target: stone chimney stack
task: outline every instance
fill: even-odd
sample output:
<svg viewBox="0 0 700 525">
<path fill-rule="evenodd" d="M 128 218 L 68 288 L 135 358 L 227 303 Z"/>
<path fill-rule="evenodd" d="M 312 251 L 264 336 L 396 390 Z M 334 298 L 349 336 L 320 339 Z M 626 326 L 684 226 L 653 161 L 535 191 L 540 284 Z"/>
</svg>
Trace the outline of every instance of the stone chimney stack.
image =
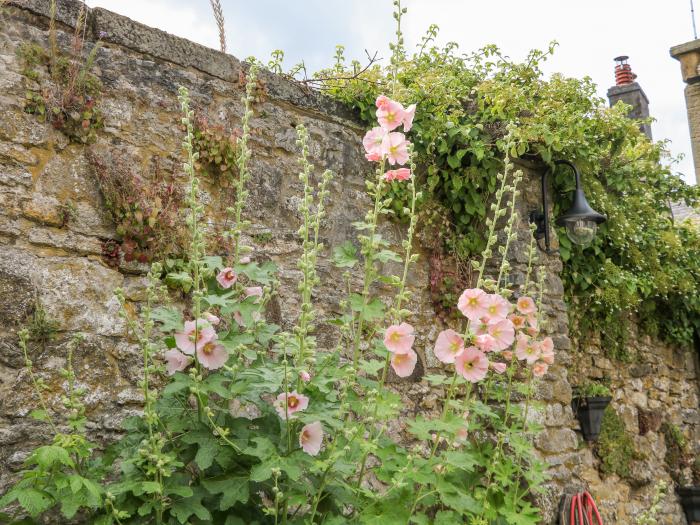
<svg viewBox="0 0 700 525">
<path fill-rule="evenodd" d="M 637 75 L 633 73 L 631 67 L 627 62 L 629 56 L 620 56 L 613 59 L 616 61 L 615 72 L 615 79 L 616 85 L 610 88 L 607 93 L 609 101 L 611 107 L 615 105 L 618 101 L 622 101 L 632 107 L 628 115 L 631 119 L 644 119 L 649 117 L 649 101 L 642 88 L 636 81 Z M 652 140 L 652 133 L 650 124 L 646 123 L 640 125 L 640 130 Z"/>
<path fill-rule="evenodd" d="M 685 95 L 690 134 L 694 163 L 696 184 L 700 184 L 700 38 L 687 43 L 672 47 L 670 51 L 671 56 L 680 62 L 683 81 L 686 83 L 685 91 Z"/>
</svg>

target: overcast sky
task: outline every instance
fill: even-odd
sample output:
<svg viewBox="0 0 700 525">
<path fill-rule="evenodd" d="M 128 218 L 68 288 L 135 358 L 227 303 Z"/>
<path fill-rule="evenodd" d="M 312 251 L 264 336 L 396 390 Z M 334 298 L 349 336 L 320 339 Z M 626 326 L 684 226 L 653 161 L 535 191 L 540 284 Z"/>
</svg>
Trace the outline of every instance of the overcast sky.
<svg viewBox="0 0 700 525">
<path fill-rule="evenodd" d="M 676 168 L 691 183 L 695 182 L 683 90 L 679 64 L 668 55 L 670 47 L 693 39 L 689 0 L 529 0 L 498 0 L 476 2 L 467 0 L 403 0 L 409 11 L 405 20 L 405 37 L 408 48 L 415 46 L 431 22 L 440 26 L 440 42 L 455 41 L 465 53 L 494 42 L 511 58 L 523 58 L 530 48 L 545 48 L 550 40 L 557 40 L 560 46 L 544 68 L 548 73 L 557 72 L 576 77 L 590 76 L 597 85 L 601 96 L 614 84 L 614 56 L 629 55 L 629 62 L 650 101 L 650 112 L 657 120 L 652 127 L 654 139 L 669 139 L 671 152 L 686 156 Z M 331 64 L 336 44 L 345 45 L 347 58 L 364 58 L 366 49 L 389 59 L 387 44 L 393 37 L 392 1 L 387 0 L 221 0 L 224 9 L 229 52 L 240 58 L 251 56 L 267 61 L 272 50 L 285 50 L 285 65 L 289 68 L 303 59 L 311 72 Z M 144 23 L 213 48 L 218 48 L 218 34 L 208 0 L 87 0 L 90 7 L 104 7 Z"/>
</svg>

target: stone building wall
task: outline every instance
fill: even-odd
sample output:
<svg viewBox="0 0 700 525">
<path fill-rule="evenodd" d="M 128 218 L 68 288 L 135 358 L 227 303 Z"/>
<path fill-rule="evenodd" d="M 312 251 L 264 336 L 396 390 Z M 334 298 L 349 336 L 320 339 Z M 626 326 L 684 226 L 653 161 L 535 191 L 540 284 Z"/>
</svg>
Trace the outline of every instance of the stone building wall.
<svg viewBox="0 0 700 525">
<path fill-rule="evenodd" d="M 17 332 L 39 304 L 59 326 L 55 339 L 33 346 L 31 358 L 53 393 L 61 389 L 58 371 L 65 363 L 66 345 L 72 334 L 82 332 L 87 337 L 76 356 L 76 373 L 90 391 L 87 401 L 91 432 L 97 438 L 114 439 L 124 416 L 140 410 L 139 357 L 126 339 L 113 288 L 125 288 L 128 299 L 136 304 L 143 296 L 144 266 L 131 263 L 112 268 L 102 256 L 104 242 L 118 238 L 92 173 L 86 146 L 69 143 L 65 136 L 24 111 L 26 90 L 35 87 L 24 74 L 16 52 L 23 41 L 47 46 L 48 0 L 16 0 L 0 13 L 0 297 L 0 482 L 1 494 L 31 447 L 48 436 L 45 427 L 25 417 L 35 404 L 17 341 Z M 571 407 L 571 383 L 606 373 L 612 380 L 615 392 L 614 406 L 633 433 L 638 409 L 661 410 L 697 443 L 700 430 L 696 365 L 690 355 L 643 338 L 635 342 L 641 359 L 633 366 L 608 362 L 596 346 L 582 356 L 573 351 L 568 336 L 568 321 L 560 273 L 563 265 L 557 256 L 543 256 L 538 264 L 547 273 L 545 305 L 548 332 L 553 336 L 558 360 L 539 387 L 536 417 L 545 427 L 535 440 L 537 451 L 551 464 L 548 492 L 539 498 L 551 524 L 562 492 L 588 486 L 602 504 L 610 523 L 634 523 L 633 517 L 648 505 L 655 480 L 668 477 L 663 467 L 663 439 L 657 431 L 634 437 L 639 448 L 650 451 L 634 483 L 599 474 L 597 457 L 581 438 Z M 100 34 L 105 44 L 97 52 L 95 72 L 104 84 L 101 106 L 106 122 L 91 150 L 104 159 L 121 150 L 145 171 L 156 157 L 164 168 L 178 171 L 181 139 L 177 87 L 189 87 L 195 108 L 214 121 L 233 127 L 240 123 L 242 87 L 238 79 L 243 67 L 237 59 L 139 24 L 100 8 L 89 11 L 89 40 Z M 255 105 L 251 193 L 246 215 L 252 221 L 251 232 L 265 235 L 248 238 L 258 260 L 273 259 L 280 268 L 279 312 L 294 311 L 299 244 L 295 234 L 300 220 L 296 208 L 300 192 L 294 127 L 302 122 L 310 131 L 312 160 L 319 175 L 326 167 L 335 171 L 328 216 L 321 232 L 327 249 L 355 236 L 351 223 L 362 217 L 368 204 L 363 181 L 372 168 L 365 162 L 361 145 L 363 126 L 345 107 L 275 76 L 262 74 L 266 97 Z M 426 251 L 409 278 L 420 363 L 412 379 L 391 383 L 407 399 L 407 412 L 435 411 L 443 393 L 420 381 L 423 372 L 437 366 L 430 350 L 441 327 L 436 321 L 429 293 L 429 255 Z M 513 250 L 513 280 L 517 283 L 524 274 L 528 211 L 538 206 L 539 165 L 521 164 L 526 175 L 517 240 Z M 340 297 L 339 272 L 321 257 L 321 287 L 317 295 L 320 317 L 332 316 Z M 57 14 L 59 46 L 69 47 L 79 4 L 76 0 L 61 0 Z M 662 524 L 677 525 L 686 523 L 673 494 L 664 505 Z M 205 184 L 206 197 L 215 207 L 227 190 Z M 402 236 L 402 227 L 387 222 L 382 233 L 397 244 Z M 334 333 L 321 333 L 322 346 L 330 349 Z M 75 210 L 66 223 L 62 210 L 69 202 Z M 579 377 L 569 377 L 568 369 L 576 369 Z"/>
</svg>

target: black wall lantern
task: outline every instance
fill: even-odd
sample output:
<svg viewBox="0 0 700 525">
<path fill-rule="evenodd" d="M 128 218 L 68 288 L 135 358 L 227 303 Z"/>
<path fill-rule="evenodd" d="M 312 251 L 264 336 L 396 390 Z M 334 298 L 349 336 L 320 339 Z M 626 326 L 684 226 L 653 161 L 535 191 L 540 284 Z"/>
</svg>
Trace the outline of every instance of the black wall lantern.
<svg viewBox="0 0 700 525">
<path fill-rule="evenodd" d="M 597 233 L 597 225 L 606 221 L 607 217 L 593 210 L 588 203 L 580 183 L 580 173 L 574 164 L 565 160 L 556 160 L 555 165 L 565 165 L 574 170 L 576 187 L 571 208 L 564 214 L 557 218 L 555 222 L 558 226 L 565 226 L 568 238 L 575 244 L 586 246 L 591 243 Z M 544 237 L 545 243 L 545 252 L 549 254 L 553 252 L 550 247 L 547 190 L 547 177 L 549 170 L 545 170 L 542 175 L 541 187 L 543 211 L 538 210 L 530 212 L 530 222 L 536 224 L 535 237 L 538 241 Z"/>
</svg>

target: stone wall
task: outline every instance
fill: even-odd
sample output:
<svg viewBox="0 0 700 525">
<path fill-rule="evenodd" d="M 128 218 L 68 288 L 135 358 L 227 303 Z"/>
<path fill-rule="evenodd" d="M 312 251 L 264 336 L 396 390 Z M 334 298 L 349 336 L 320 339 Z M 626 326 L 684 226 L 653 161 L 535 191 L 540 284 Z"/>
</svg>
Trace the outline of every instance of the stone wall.
<svg viewBox="0 0 700 525">
<path fill-rule="evenodd" d="M 0 492 L 4 491 L 31 446 L 47 437 L 45 427 L 24 417 L 35 405 L 15 335 L 39 303 L 60 326 L 54 339 L 32 347 L 32 361 L 53 392 L 61 390 L 58 370 L 65 364 L 66 343 L 76 331 L 87 336 L 76 358 L 77 374 L 89 389 L 88 410 L 91 431 L 96 438 L 114 438 L 124 416 L 139 410 L 139 359 L 126 337 L 112 289 L 123 287 L 129 300 L 137 304 L 143 293 L 144 267 L 133 263 L 112 267 L 102 257 L 103 243 L 117 237 L 92 174 L 85 146 L 69 143 L 65 136 L 23 111 L 25 92 L 35 86 L 23 74 L 16 50 L 23 41 L 47 46 L 48 1 L 42 0 L 11 1 L 0 16 L 0 295 Z M 614 406 L 633 433 L 638 409 L 662 410 L 694 440 L 698 441 L 698 389 L 695 364 L 689 355 L 642 338 L 636 343 L 641 357 L 634 366 L 614 364 L 604 358 L 598 346 L 583 356 L 572 352 L 558 256 L 543 256 L 538 264 L 547 272 L 546 329 L 554 338 L 558 360 L 538 390 L 541 403 L 535 416 L 546 428 L 535 440 L 538 451 L 550 464 L 552 479 L 540 501 L 546 512 L 546 523 L 552 523 L 562 492 L 588 486 L 602 504 L 610 523 L 626 524 L 649 503 L 655 479 L 668 478 L 663 466 L 663 438 L 656 432 L 634 437 L 640 449 L 650 451 L 635 483 L 599 475 L 597 457 L 581 439 L 571 407 L 571 385 L 582 377 L 569 378 L 570 367 L 594 378 L 607 373 L 615 388 Z M 144 170 L 157 157 L 166 169 L 178 171 L 181 134 L 176 94 L 179 84 L 189 88 L 195 107 L 214 121 L 233 127 L 240 123 L 242 87 L 238 80 L 243 67 L 238 60 L 98 8 L 89 14 L 90 41 L 100 33 L 105 43 L 97 54 L 95 71 L 104 84 L 102 107 L 106 123 L 91 149 L 105 158 L 116 150 L 124 151 Z M 295 235 L 300 220 L 296 210 L 300 188 L 294 126 L 303 122 L 310 131 L 312 160 L 319 174 L 328 167 L 337 173 L 322 237 L 327 249 L 355 236 L 351 223 L 361 217 L 368 204 L 363 181 L 372 168 L 365 162 L 360 142 L 364 129 L 354 115 L 336 103 L 272 75 L 263 74 L 266 97 L 255 106 L 251 195 L 246 215 L 252 222 L 251 232 L 271 234 L 248 239 L 258 260 L 274 259 L 282 271 L 277 311 L 294 311 L 299 245 Z M 407 411 L 435 411 L 442 393 L 419 381 L 424 371 L 437 366 L 431 351 L 439 327 L 428 292 L 428 253 L 410 275 L 420 363 L 412 379 L 391 383 L 407 398 Z M 523 280 L 528 211 L 537 207 L 540 166 L 522 164 L 526 179 L 520 210 L 519 236 L 513 250 L 513 281 Z M 331 316 L 340 298 L 339 274 L 321 257 L 319 303 L 320 317 Z M 74 0 L 59 1 L 59 45 L 69 47 L 79 3 Z M 668 496 L 661 523 L 682 525 L 685 521 L 674 496 Z M 403 231 L 400 225 L 383 224 L 383 234 L 398 244 Z M 226 190 L 206 184 L 206 198 L 215 206 Z M 321 333 L 322 346 L 330 347 L 334 333 Z M 66 222 L 61 212 L 71 202 L 74 216 Z"/>
</svg>

